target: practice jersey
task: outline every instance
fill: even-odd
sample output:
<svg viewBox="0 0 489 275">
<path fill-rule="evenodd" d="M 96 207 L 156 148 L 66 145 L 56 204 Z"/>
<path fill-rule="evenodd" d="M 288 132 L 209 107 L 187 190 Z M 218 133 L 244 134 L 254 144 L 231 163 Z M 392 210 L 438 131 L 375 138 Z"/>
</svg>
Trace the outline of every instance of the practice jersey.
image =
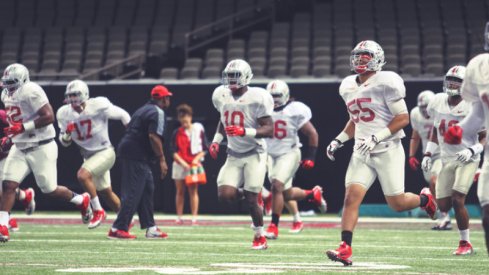
<svg viewBox="0 0 489 275">
<path fill-rule="evenodd" d="M 440 93 L 435 95 L 435 96 L 428 106 L 427 111 L 434 121 L 433 125 L 437 132 L 437 134 L 440 151 L 442 161 L 450 161 L 457 160 L 456 153 L 474 145 L 478 142 L 478 134 L 467 135 L 463 135 L 461 144 L 446 144 L 443 137 L 447 129 L 452 126 L 459 123 L 471 110 L 471 104 L 463 100 L 458 104 L 456 106 L 450 107 L 448 103 L 448 95 L 445 93 Z M 473 160 L 480 160 L 480 155 L 479 153 Z"/>
<path fill-rule="evenodd" d="M 214 106 L 220 113 L 220 120 L 223 126 L 236 125 L 246 128 L 259 128 L 258 119 L 263 117 L 272 116 L 274 103 L 271 94 L 264 89 L 257 87 L 248 87 L 248 90 L 242 95 L 238 97 L 234 97 L 231 90 L 220 85 L 213 93 L 212 99 Z M 256 138 L 247 136 L 239 137 L 234 137 L 228 136 L 228 148 L 233 151 L 239 153 L 245 153 L 253 150 L 264 151 L 266 148 L 266 144 L 263 138 Z"/>
<path fill-rule="evenodd" d="M 412 128 L 417 131 L 420 137 L 422 145 L 422 152 L 425 152 L 430 133 L 433 126 L 433 118 L 431 117 L 428 118 L 424 117 L 419 108 L 420 107 L 416 107 L 411 110 L 410 116 L 410 120 Z M 439 147 L 436 151 L 432 153 L 432 159 L 435 159 L 439 157 Z"/>
<path fill-rule="evenodd" d="M 16 91 L 10 94 L 5 88 L 2 92 L 1 98 L 6 110 L 8 119 L 10 126 L 14 123 L 25 123 L 36 120 L 39 116 L 37 113 L 42 107 L 50 103 L 42 87 L 33 82 L 27 82 Z M 55 137 L 55 130 L 53 125 L 49 123 L 49 125 L 29 131 L 26 131 L 17 135 L 12 138 L 13 143 L 20 149 L 28 148 L 36 145 L 37 142 L 49 139 Z"/>
<path fill-rule="evenodd" d="M 276 157 L 284 154 L 295 148 L 299 148 L 302 146 L 299 140 L 298 131 L 311 119 L 312 115 L 310 108 L 303 103 L 295 101 L 291 101 L 285 107 L 273 112 L 272 118 L 274 123 L 274 138 L 266 139 L 267 145 L 267 153 L 273 157 Z"/>
<path fill-rule="evenodd" d="M 350 119 L 355 125 L 355 143 L 368 138 L 380 131 L 386 128 L 395 116 L 388 108 L 388 104 L 395 102 L 404 98 L 406 92 L 403 80 L 398 74 L 388 71 L 379 71 L 368 79 L 365 83 L 359 85 L 356 80 L 357 75 L 352 75 L 345 78 L 340 85 L 340 94 L 345 102 L 349 113 Z M 403 138 L 405 135 L 403 130 L 398 131 L 383 141 L 390 141 Z M 375 147 L 372 152 L 379 151 Z"/>
<path fill-rule="evenodd" d="M 75 125 L 75 129 L 71 134 L 73 141 L 82 148 L 88 151 L 98 151 L 110 147 L 111 145 L 108 132 L 108 121 L 113 113 L 120 113 L 122 109 L 113 105 L 106 97 L 98 97 L 94 98 L 91 98 L 86 101 L 84 110 L 80 113 L 74 110 L 70 103 L 63 106 L 58 110 L 57 115 L 58 125 L 61 131 L 61 134 L 65 132 L 68 124 L 73 122 Z M 129 114 L 124 111 L 125 122 L 129 122 Z"/>
</svg>

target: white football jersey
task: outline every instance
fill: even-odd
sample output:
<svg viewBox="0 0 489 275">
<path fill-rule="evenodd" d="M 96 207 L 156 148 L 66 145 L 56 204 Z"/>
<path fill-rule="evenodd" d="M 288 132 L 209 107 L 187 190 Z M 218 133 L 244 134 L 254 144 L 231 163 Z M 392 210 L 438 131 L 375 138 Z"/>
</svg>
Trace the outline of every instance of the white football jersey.
<svg viewBox="0 0 489 275">
<path fill-rule="evenodd" d="M 10 126 L 12 122 L 19 123 L 24 123 L 33 121 L 39 117 L 37 113 L 42 107 L 50 103 L 42 87 L 33 82 L 28 82 L 11 94 L 5 89 L 2 91 L 1 98 L 4 104 Z M 41 128 L 37 128 L 31 131 L 22 133 L 17 135 L 12 138 L 13 143 L 20 149 L 31 147 L 37 142 L 55 137 L 55 130 L 53 125 L 51 124 Z"/>
<path fill-rule="evenodd" d="M 340 94 L 345 102 L 351 119 L 355 124 L 355 142 L 356 144 L 361 140 L 369 138 L 374 134 L 387 127 L 394 117 L 388 107 L 389 103 L 395 102 L 404 98 L 406 92 L 403 80 L 398 74 L 388 71 L 379 71 L 368 79 L 366 82 L 360 85 L 356 81 L 357 75 L 352 75 L 345 78 L 340 85 Z M 383 140 L 389 141 L 403 138 L 405 135 L 403 129 Z M 379 146 L 372 150 L 372 152 L 378 152 Z"/>
<path fill-rule="evenodd" d="M 311 119 L 312 115 L 310 108 L 303 103 L 302 102 L 292 101 L 283 108 L 278 111 L 273 111 L 272 117 L 274 124 L 274 134 L 273 138 L 267 139 L 266 138 L 268 154 L 273 157 L 277 157 L 291 151 L 294 148 L 299 148 L 303 145 L 299 142 L 298 130 Z"/>
<path fill-rule="evenodd" d="M 433 126 L 433 121 L 434 121 L 432 117 L 426 118 L 423 116 L 418 106 L 412 109 L 410 116 L 410 120 L 412 128 L 417 131 L 421 139 L 422 147 L 422 152 L 424 153 L 426 149 L 427 141 L 428 143 L 430 133 Z M 434 153 L 433 151 L 432 158 L 434 159 L 439 157 L 439 147 Z"/>
<path fill-rule="evenodd" d="M 69 123 L 75 123 L 75 131 L 73 131 L 71 135 L 74 142 L 82 148 L 88 151 L 98 151 L 110 147 L 111 145 L 108 132 L 108 121 L 111 109 L 114 105 L 105 97 L 97 97 L 95 98 L 91 98 L 86 101 L 85 109 L 80 113 L 77 113 L 69 103 L 61 107 L 57 112 L 58 125 L 62 133 L 66 132 L 66 128 Z"/>
<path fill-rule="evenodd" d="M 437 134 L 441 157 L 442 161 L 452 161 L 457 159 L 456 153 L 474 145 L 478 142 L 478 135 L 476 134 L 468 136 L 467 135 L 463 135 L 461 144 L 451 145 L 453 144 L 446 144 L 443 137 L 446 131 L 449 127 L 459 123 L 471 110 L 471 104 L 463 100 L 457 105 L 451 108 L 448 103 L 448 95 L 445 93 L 437 93 L 428 106 L 427 111 L 434 121 L 433 125 L 437 131 Z M 480 155 L 479 153 L 473 160 L 480 160 Z"/>
<path fill-rule="evenodd" d="M 220 121 L 224 127 L 231 125 L 238 125 L 247 128 L 259 128 L 258 119 L 267 116 L 272 116 L 274 104 L 272 96 L 265 89 L 257 87 L 248 87 L 248 90 L 241 97 L 234 97 L 230 89 L 219 86 L 213 93 L 212 99 L 214 106 L 220 113 Z M 266 144 L 263 138 L 255 138 L 246 136 L 240 137 L 232 137 L 228 136 L 228 148 L 239 153 L 244 153 L 255 149 L 262 150 L 266 150 Z"/>
</svg>

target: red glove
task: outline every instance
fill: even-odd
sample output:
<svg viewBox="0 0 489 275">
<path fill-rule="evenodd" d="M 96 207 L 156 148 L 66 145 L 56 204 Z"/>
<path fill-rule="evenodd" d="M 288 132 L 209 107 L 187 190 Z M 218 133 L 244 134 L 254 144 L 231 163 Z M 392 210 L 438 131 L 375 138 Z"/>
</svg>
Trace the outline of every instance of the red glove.
<svg viewBox="0 0 489 275">
<path fill-rule="evenodd" d="M 445 134 L 444 135 L 444 142 L 448 144 L 461 144 L 463 132 L 463 130 L 460 126 L 456 125 L 449 127 Z"/>
<path fill-rule="evenodd" d="M 5 136 L 11 138 L 25 131 L 24 127 L 22 123 L 17 123 L 13 122 L 10 127 L 6 127 L 4 128 L 4 132 Z"/>
<path fill-rule="evenodd" d="M 219 144 L 215 142 L 213 143 L 209 146 L 209 153 L 213 159 L 217 159 L 218 154 L 219 150 Z"/>
<path fill-rule="evenodd" d="M 416 157 L 413 156 L 409 158 L 409 164 L 410 168 L 414 171 L 417 171 L 418 168 L 420 163 L 419 162 Z"/>
<path fill-rule="evenodd" d="M 76 127 L 74 123 L 72 122 L 68 124 L 66 128 L 66 132 L 67 134 L 71 134 L 75 129 Z"/>
<path fill-rule="evenodd" d="M 0 151 L 3 152 L 8 152 L 10 149 L 12 145 L 11 139 L 5 136 L 0 141 Z"/>
<path fill-rule="evenodd" d="M 243 127 L 234 125 L 230 125 L 232 126 L 227 126 L 225 129 L 226 134 L 229 136 L 244 136 L 245 134 L 245 129 Z"/>
<path fill-rule="evenodd" d="M 301 162 L 301 164 L 302 168 L 306 170 L 309 170 L 313 168 L 315 164 L 316 163 L 312 160 L 306 159 Z"/>
</svg>

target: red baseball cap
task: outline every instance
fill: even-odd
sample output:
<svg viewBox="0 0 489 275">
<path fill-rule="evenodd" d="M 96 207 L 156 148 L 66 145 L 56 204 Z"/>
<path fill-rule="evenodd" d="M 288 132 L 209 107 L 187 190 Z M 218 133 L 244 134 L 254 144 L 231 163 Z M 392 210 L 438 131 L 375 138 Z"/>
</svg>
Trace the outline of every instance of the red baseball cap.
<svg viewBox="0 0 489 275">
<path fill-rule="evenodd" d="M 165 86 L 161 85 L 156 85 L 151 91 L 151 97 L 156 99 L 160 99 L 167 96 L 172 96 L 172 94 Z"/>
</svg>

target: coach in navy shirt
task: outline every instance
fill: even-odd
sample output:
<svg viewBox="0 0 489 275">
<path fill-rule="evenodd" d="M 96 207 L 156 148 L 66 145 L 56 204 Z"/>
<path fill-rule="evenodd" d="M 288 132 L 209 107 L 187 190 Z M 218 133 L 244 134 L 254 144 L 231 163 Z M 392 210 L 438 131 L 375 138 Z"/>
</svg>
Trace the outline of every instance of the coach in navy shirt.
<svg viewBox="0 0 489 275">
<path fill-rule="evenodd" d="M 166 238 L 167 234 L 159 230 L 154 221 L 153 210 L 153 200 L 154 186 L 153 177 L 150 165 L 151 161 L 158 160 L 161 171 L 161 180 L 166 176 L 168 169 L 164 154 L 162 141 L 165 122 L 165 117 L 164 110 L 169 107 L 171 92 L 165 87 L 161 85 L 157 85 L 151 90 L 151 100 L 138 109 L 132 116 L 124 136 L 119 144 L 117 152 L 122 168 L 121 195 L 121 208 L 115 221 L 112 227 L 109 231 L 108 238 L 113 239 L 133 239 L 137 237 L 129 233 L 129 228 L 132 218 L 137 210 L 140 224 L 142 229 L 146 229 L 146 238 Z"/>
</svg>

